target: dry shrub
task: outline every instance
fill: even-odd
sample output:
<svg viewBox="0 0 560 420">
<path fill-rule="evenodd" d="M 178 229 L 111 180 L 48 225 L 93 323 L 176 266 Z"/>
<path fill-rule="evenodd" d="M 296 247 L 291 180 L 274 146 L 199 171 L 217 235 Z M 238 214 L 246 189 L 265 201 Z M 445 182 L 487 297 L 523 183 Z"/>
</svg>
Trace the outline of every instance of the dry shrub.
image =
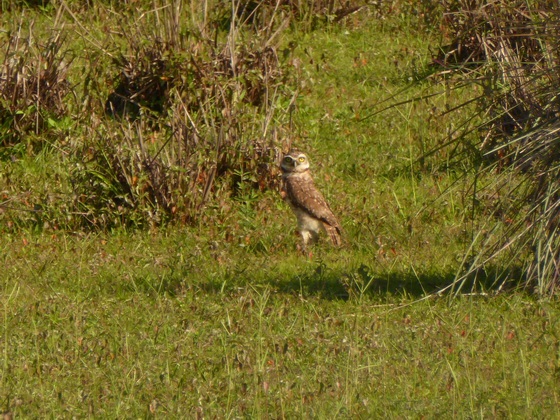
<svg viewBox="0 0 560 420">
<path fill-rule="evenodd" d="M 116 67 L 121 69 L 116 85 L 116 89 L 109 95 L 105 105 L 105 112 L 110 115 L 118 117 L 129 117 L 133 119 L 138 117 L 141 109 L 148 110 L 161 113 L 168 100 L 167 96 L 177 74 L 168 74 L 180 70 L 180 65 L 176 66 L 170 62 L 169 54 L 173 53 L 168 46 L 156 39 L 151 46 L 135 45 L 133 53 L 129 58 L 121 54 L 114 60 Z"/>
<path fill-rule="evenodd" d="M 161 206 L 165 207 L 167 203 L 161 198 L 168 196 L 169 185 L 162 170 L 160 161 L 151 158 L 148 150 L 143 147 L 149 145 L 149 141 L 143 138 L 143 125 L 141 121 L 132 126 L 114 125 L 114 131 L 106 131 L 107 127 L 101 126 L 88 130 L 91 141 L 78 151 L 76 161 L 71 174 L 74 192 L 74 213 L 80 217 L 82 227 L 91 227 L 104 228 L 124 226 L 142 226 L 148 222 L 152 225 L 162 223 L 161 219 L 165 212 L 159 211 Z"/>
<path fill-rule="evenodd" d="M 533 127 L 537 121 L 556 112 L 550 105 L 558 102 L 550 87 L 558 85 L 558 68 L 557 43 L 559 26 L 557 22 L 558 6 L 550 6 L 550 2 L 536 1 L 531 4 L 525 1 L 500 1 L 488 2 L 480 0 L 448 0 L 450 11 L 444 15 L 444 29 L 453 42 L 442 49 L 442 53 L 435 62 L 458 73 L 462 73 L 470 80 L 479 83 L 483 89 L 481 107 L 489 115 L 486 139 L 482 146 L 487 149 L 495 147 L 497 140 L 504 139 Z"/>
<path fill-rule="evenodd" d="M 222 204 L 227 197 L 240 197 L 249 190 L 273 188 L 277 181 L 274 170 L 281 145 L 276 136 L 277 131 L 285 131 L 288 121 L 290 104 L 297 92 L 297 83 L 290 66 L 282 65 L 272 42 L 240 42 L 241 33 L 231 28 L 224 42 L 216 42 L 217 36 L 194 35 L 187 41 L 177 33 L 178 27 L 168 24 L 166 33 L 127 36 L 128 51 L 113 62 L 119 71 L 114 90 L 108 97 L 105 108 L 108 114 L 118 118 L 101 122 L 86 135 L 88 139 L 77 152 L 74 179 L 76 214 L 81 214 L 83 225 L 104 228 L 121 225 L 158 225 L 171 219 L 189 223 L 200 219 L 204 206 L 213 199 Z M 167 17 L 176 23 L 176 17 L 172 14 Z"/>
<path fill-rule="evenodd" d="M 0 10 L 3 12 L 13 11 L 19 9 L 27 7 L 38 8 L 43 8 L 51 4 L 50 0 L 3 0 L 0 4 Z"/>
<path fill-rule="evenodd" d="M 494 179 L 483 187 L 474 184 L 473 204 L 487 196 L 493 196 L 494 214 L 498 222 L 491 230 L 485 225 L 472 249 L 480 249 L 472 259 L 464 278 L 473 273 L 481 272 L 489 264 L 500 265 L 504 269 L 498 281 L 508 280 L 508 270 L 524 265 L 525 284 L 535 285 L 540 292 L 549 292 L 555 289 L 560 279 L 560 239 L 558 221 L 560 198 L 557 180 L 560 176 L 560 150 L 558 143 L 560 104 L 557 93 L 560 86 L 560 63 L 558 54 L 560 22 L 560 8 L 558 4 L 545 1 L 506 1 L 459 0 L 447 2 L 452 6 L 443 21 L 446 34 L 452 41 L 434 62 L 443 67 L 448 81 L 462 85 L 474 83 L 480 86 L 481 95 L 478 99 L 478 118 L 470 118 L 478 124 L 466 130 L 481 132 L 480 142 L 468 146 L 478 148 L 482 173 L 476 179 Z M 453 143 L 469 144 L 471 140 L 461 135 Z"/>
<path fill-rule="evenodd" d="M 8 146 L 19 142 L 28 134 L 48 136 L 47 132 L 56 121 L 66 115 L 67 110 L 65 99 L 70 91 L 70 86 L 67 80 L 67 71 L 73 60 L 64 49 L 64 36 L 58 33 L 42 44 L 37 42 L 32 36 L 26 37 L 21 35 L 21 25 L 18 31 L 12 34 L 3 46 L 5 50 L 4 61 L 0 70 L 0 124 L 3 128 L 0 140 L 0 146 Z"/>
<path fill-rule="evenodd" d="M 311 20 L 314 24 L 321 21 L 328 22 L 338 22 L 347 16 L 358 11 L 366 5 L 365 1 L 331 0 L 315 0 L 304 2 L 297 0 L 280 0 L 275 2 L 268 0 L 275 6 L 285 7 L 290 13 L 294 20 L 298 22 L 307 21 Z"/>
<path fill-rule="evenodd" d="M 368 2 L 364 0 L 313 0 L 309 1 L 293 0 L 240 0 L 231 3 L 227 2 L 215 2 L 213 10 L 216 22 L 224 29 L 229 29 L 234 25 L 244 25 L 268 37 L 272 36 L 281 28 L 291 25 L 300 30 L 307 31 L 316 29 L 330 23 L 338 23 L 348 16 L 365 8 Z"/>
</svg>

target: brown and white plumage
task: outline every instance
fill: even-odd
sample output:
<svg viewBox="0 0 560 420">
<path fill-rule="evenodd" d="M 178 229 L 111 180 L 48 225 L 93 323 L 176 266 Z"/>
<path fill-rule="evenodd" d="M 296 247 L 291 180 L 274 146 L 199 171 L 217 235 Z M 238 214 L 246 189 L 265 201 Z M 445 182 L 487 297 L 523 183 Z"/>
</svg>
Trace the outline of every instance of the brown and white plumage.
<svg viewBox="0 0 560 420">
<path fill-rule="evenodd" d="M 295 151 L 291 151 L 284 156 L 281 166 L 283 182 L 282 195 L 295 213 L 298 223 L 298 228 L 303 240 L 304 247 L 317 241 L 321 230 L 325 231 L 334 245 L 341 245 L 341 226 L 322 194 L 316 187 L 309 171 L 309 162 L 305 154 Z"/>
</svg>

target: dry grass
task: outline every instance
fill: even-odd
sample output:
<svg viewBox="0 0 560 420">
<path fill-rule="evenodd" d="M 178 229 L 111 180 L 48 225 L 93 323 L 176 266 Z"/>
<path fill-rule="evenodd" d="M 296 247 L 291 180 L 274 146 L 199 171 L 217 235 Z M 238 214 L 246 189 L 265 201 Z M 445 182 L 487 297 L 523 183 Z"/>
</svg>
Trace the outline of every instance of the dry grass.
<svg viewBox="0 0 560 420">
<path fill-rule="evenodd" d="M 10 34 L 1 47 L 3 51 L 3 61 L 0 73 L 0 123 L 2 130 L 0 137 L 0 146 L 8 147 L 23 141 L 28 137 L 48 136 L 49 129 L 52 128 L 52 122 L 68 115 L 67 102 L 71 87 L 67 79 L 67 74 L 74 58 L 64 47 L 65 41 L 65 34 L 55 30 L 47 40 L 40 39 L 34 34 L 23 27 L 23 22 L 19 22 L 14 32 Z"/>
<path fill-rule="evenodd" d="M 491 203 L 493 222 L 478 226 L 465 277 L 485 273 L 489 265 L 498 265 L 504 267 L 499 282 L 504 282 L 513 276 L 518 276 L 518 268 L 526 274 L 526 284 L 542 292 L 555 289 L 559 278 L 556 228 L 559 199 L 556 183 L 560 158 L 556 144 L 558 106 L 557 93 L 560 82 L 558 69 L 557 40 L 559 9 L 546 2 L 507 2 L 457 1 L 448 11 L 443 22 L 446 34 L 451 42 L 434 62 L 443 68 L 440 74 L 455 86 L 477 85 L 480 92 L 477 115 L 469 115 L 463 133 L 479 132 L 479 137 L 460 135 L 449 141 L 459 150 L 468 150 L 482 170 L 471 190 L 473 203 Z"/>
</svg>

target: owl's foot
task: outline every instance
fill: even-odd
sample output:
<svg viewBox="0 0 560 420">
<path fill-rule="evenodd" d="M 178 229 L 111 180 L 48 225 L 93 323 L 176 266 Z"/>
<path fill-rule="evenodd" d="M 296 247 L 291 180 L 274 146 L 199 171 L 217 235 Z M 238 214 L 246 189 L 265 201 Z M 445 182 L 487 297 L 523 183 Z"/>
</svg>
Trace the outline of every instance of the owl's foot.
<svg viewBox="0 0 560 420">
<path fill-rule="evenodd" d="M 312 259 L 313 255 L 313 251 L 307 247 L 308 246 L 301 244 L 299 244 L 296 246 L 299 254 L 308 258 L 308 259 Z"/>
</svg>

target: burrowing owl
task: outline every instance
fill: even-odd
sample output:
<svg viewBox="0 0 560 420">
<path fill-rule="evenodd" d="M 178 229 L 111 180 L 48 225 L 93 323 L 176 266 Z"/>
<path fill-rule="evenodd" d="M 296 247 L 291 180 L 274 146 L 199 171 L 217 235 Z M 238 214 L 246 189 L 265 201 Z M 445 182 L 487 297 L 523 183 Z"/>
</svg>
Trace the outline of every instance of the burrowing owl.
<svg viewBox="0 0 560 420">
<path fill-rule="evenodd" d="M 309 244 L 315 243 L 318 239 L 319 233 L 323 229 L 328 235 L 334 245 L 341 245 L 341 226 L 321 193 L 315 186 L 309 170 L 309 162 L 306 155 L 297 151 L 291 151 L 283 157 L 281 165 L 283 183 L 282 190 L 282 195 L 294 212 L 297 218 L 298 228 L 303 240 L 304 249 Z"/>
</svg>

